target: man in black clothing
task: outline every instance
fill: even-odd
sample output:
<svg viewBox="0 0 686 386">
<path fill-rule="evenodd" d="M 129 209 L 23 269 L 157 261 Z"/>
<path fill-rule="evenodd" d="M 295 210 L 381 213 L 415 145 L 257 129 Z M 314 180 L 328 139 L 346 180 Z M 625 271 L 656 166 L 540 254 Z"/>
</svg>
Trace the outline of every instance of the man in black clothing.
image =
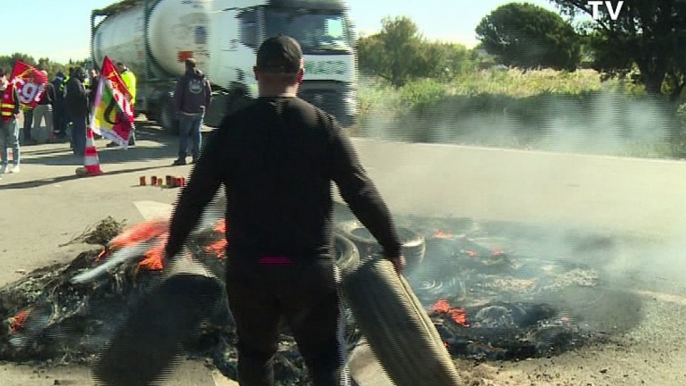
<svg viewBox="0 0 686 386">
<path fill-rule="evenodd" d="M 333 218 L 332 181 L 336 183 L 342 196 L 353 212 L 377 239 L 399 273 L 404 266 L 399 240 L 389 210 L 362 166 L 350 141 L 334 117 L 295 96 L 304 73 L 300 45 L 291 37 L 279 36 L 267 40 L 260 46 L 254 71 L 259 87 L 259 98 L 253 103 L 229 115 L 208 141 L 179 199 L 171 222 L 169 239 L 165 252 L 167 258 L 175 258 L 188 235 L 196 225 L 207 203 L 211 201 L 222 184 L 225 188 L 227 205 L 226 210 L 227 264 L 226 281 L 230 308 L 237 326 L 239 363 L 237 370 L 241 386 L 272 386 L 274 381 L 273 357 L 277 350 L 280 319 L 285 317 L 316 386 L 329 386 L 347 384 L 340 304 L 336 289 L 332 226 Z"/>
<path fill-rule="evenodd" d="M 58 71 L 55 78 L 52 83 L 55 91 L 55 98 L 53 102 L 53 130 L 55 138 L 64 138 L 66 135 L 66 114 L 64 104 L 63 82 L 65 82 L 65 75 L 60 71 Z"/>
<path fill-rule="evenodd" d="M 100 77 L 98 70 L 95 68 L 91 68 L 89 76 L 89 85 L 88 93 L 89 105 L 92 110 L 95 104 L 95 99 L 99 83 Z"/>
<path fill-rule="evenodd" d="M 81 67 L 77 67 L 68 81 L 65 88 L 66 92 L 64 98 L 65 109 L 70 119 L 73 123 L 72 138 L 73 151 L 76 156 L 85 156 L 87 119 L 89 112 L 89 108 L 88 95 L 84 83 L 87 76 L 85 70 Z"/>
</svg>

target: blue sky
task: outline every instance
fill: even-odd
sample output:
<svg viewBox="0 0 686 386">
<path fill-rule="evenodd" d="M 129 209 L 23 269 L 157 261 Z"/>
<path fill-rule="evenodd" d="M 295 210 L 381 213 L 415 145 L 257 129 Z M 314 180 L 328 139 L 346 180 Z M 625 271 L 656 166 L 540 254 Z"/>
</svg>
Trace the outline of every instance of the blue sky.
<svg viewBox="0 0 686 386">
<path fill-rule="evenodd" d="M 82 59 L 88 57 L 90 33 L 89 28 L 89 17 L 91 9 L 103 7 L 115 2 L 111 0 L 22 0 L 21 8 L 30 12 L 17 12 L 11 9 L 20 7 L 18 2 L 5 9 L 14 16 L 3 18 L 3 30 L 20 33 L 27 38 L 19 38 L 15 35 L 3 41 L 1 54 L 9 54 L 16 52 L 27 53 L 35 57 L 48 57 L 54 60 L 65 62 L 69 59 Z M 352 18 L 361 33 L 371 33 L 380 30 L 381 19 L 387 16 L 408 16 L 417 24 L 422 34 L 433 40 L 455 41 L 471 46 L 476 43 L 474 29 L 482 18 L 499 6 L 511 2 L 507 0 L 411 0 L 404 1 L 392 0 L 349 0 Z M 549 0 L 520 0 L 542 6 L 551 10 L 556 10 Z"/>
</svg>

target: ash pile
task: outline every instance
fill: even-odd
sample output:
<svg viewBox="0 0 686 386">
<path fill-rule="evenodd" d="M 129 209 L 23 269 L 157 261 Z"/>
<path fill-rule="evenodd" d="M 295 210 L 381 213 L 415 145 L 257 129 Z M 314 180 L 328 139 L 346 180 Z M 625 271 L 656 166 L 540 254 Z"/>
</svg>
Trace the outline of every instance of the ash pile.
<svg viewBox="0 0 686 386">
<path fill-rule="evenodd" d="M 604 287 L 600 272 L 591 266 L 549 255 L 528 244 L 531 238 L 511 230 L 521 229 L 520 225 L 478 224 L 466 219 L 458 220 L 410 217 L 397 217 L 408 265 L 405 276 L 432 319 L 452 356 L 457 359 L 492 360 L 513 360 L 556 355 L 591 342 L 602 342 L 623 331 L 601 327 L 587 316 L 616 300 L 611 290 Z M 124 323 L 130 311 L 158 286 L 164 277 L 163 248 L 168 236 L 168 219 L 143 222 L 129 227 L 113 226 L 110 218 L 110 232 L 102 232 L 104 221 L 95 231 L 80 238 L 94 244 L 93 249 L 77 256 L 70 263 L 50 266 L 33 271 L 20 280 L 0 288 L 0 314 L 4 327 L 0 336 L 0 361 L 43 361 L 49 359 L 56 363 L 90 363 Z M 208 358 L 227 377 L 236 379 L 235 331 L 227 307 L 219 307 L 206 315 L 197 332 L 183 345 L 187 357 Z M 223 218 L 206 216 L 187 242 L 187 254 L 201 263 L 221 281 L 224 277 L 225 224 Z M 378 255 L 379 248 L 371 235 L 343 206 L 337 206 L 336 259 L 341 267 Z M 276 378 L 284 385 L 308 384 L 307 375 L 293 339 L 285 326 L 275 363 Z M 362 337 L 352 315 L 348 312 L 347 340 L 349 351 L 353 350 Z M 78 275 L 92 275 L 92 280 L 75 284 L 71 280 Z M 634 309 L 640 309 L 639 299 L 624 300 L 633 302 Z M 206 213 L 223 213 L 215 210 Z"/>
</svg>

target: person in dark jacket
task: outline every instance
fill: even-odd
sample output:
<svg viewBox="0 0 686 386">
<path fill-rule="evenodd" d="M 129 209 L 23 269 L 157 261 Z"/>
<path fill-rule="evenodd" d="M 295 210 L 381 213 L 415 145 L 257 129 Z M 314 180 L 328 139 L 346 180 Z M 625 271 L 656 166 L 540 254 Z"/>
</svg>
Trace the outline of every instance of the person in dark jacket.
<svg viewBox="0 0 686 386">
<path fill-rule="evenodd" d="M 177 81 L 174 97 L 174 102 L 179 121 L 179 128 L 180 134 L 178 158 L 174 161 L 173 165 L 186 165 L 186 161 L 189 136 L 192 142 L 192 163 L 195 163 L 199 157 L 202 142 L 201 129 L 205 112 L 210 104 L 212 91 L 210 83 L 206 76 L 197 68 L 196 62 L 193 58 L 189 58 L 185 62 L 186 73 Z"/>
<path fill-rule="evenodd" d="M 65 113 L 64 118 L 64 132 L 66 136 L 71 130 L 71 139 L 70 137 L 71 144 L 71 148 L 74 149 L 73 136 L 73 121 L 69 114 L 69 110 L 65 106 L 64 113 Z M 69 67 L 68 72 L 59 90 L 55 91 L 65 96 L 67 91 L 66 87 L 70 80 L 74 75 L 75 67 Z"/>
<path fill-rule="evenodd" d="M 100 76 L 98 70 L 95 68 L 91 68 L 90 72 L 90 76 L 89 101 L 89 105 L 92 109 L 94 107 L 95 99 L 97 93 L 99 82 Z"/>
<path fill-rule="evenodd" d="M 89 111 L 88 96 L 84 83 L 87 76 L 85 70 L 81 67 L 76 67 L 65 88 L 65 93 L 64 100 L 66 111 L 73 124 L 72 137 L 73 153 L 78 156 L 85 156 L 86 134 L 86 128 Z"/>
<path fill-rule="evenodd" d="M 47 135 L 46 139 L 49 139 L 53 134 L 53 105 L 55 98 L 55 90 L 53 84 L 48 82 L 45 90 L 39 102 L 33 110 L 34 123 L 36 131 L 41 131 L 41 124 L 44 119 L 45 124 Z M 34 144 L 38 142 L 35 138 L 31 138 L 30 131 L 25 133 L 31 140 Z M 47 71 L 43 70 L 44 76 L 48 77 Z"/>
<path fill-rule="evenodd" d="M 258 50 L 254 71 L 259 87 L 259 97 L 255 102 L 228 114 L 219 128 L 213 132 L 192 171 L 187 185 L 181 192 L 172 217 L 164 257 L 169 260 L 177 259 L 187 237 L 220 187 L 224 187 L 226 198 L 226 285 L 228 301 L 238 334 L 238 378 L 241 386 L 269 386 L 274 384 L 273 358 L 277 350 L 280 322 L 283 317 L 288 323 L 315 386 L 343 385 L 346 380 L 341 302 L 338 296 L 333 245 L 333 207 L 332 180 L 352 211 L 379 241 L 385 255 L 400 273 L 405 264 L 398 235 L 389 210 L 374 184 L 365 171 L 349 138 L 334 117 L 296 96 L 304 71 L 302 51 L 298 42 L 286 35 L 265 40 Z"/>
<path fill-rule="evenodd" d="M 55 94 L 55 98 L 53 102 L 53 127 L 54 137 L 60 139 L 66 137 L 66 116 L 64 104 L 63 83 L 65 80 L 64 72 L 58 71 L 52 83 Z"/>
</svg>

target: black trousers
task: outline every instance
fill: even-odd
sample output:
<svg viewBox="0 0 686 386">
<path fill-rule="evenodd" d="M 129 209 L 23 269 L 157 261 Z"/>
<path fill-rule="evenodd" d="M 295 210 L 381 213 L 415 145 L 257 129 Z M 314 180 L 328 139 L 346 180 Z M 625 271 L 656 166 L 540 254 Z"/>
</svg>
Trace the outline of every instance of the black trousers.
<svg viewBox="0 0 686 386">
<path fill-rule="evenodd" d="M 31 132 L 31 131 L 33 124 L 33 109 L 29 109 L 31 110 L 27 110 L 23 111 L 24 117 L 23 129 L 24 131 L 23 137 L 24 141 L 32 139 Z"/>
<path fill-rule="evenodd" d="M 66 118 L 66 113 L 64 109 L 63 105 L 55 103 L 53 106 L 53 130 L 56 137 L 64 137 L 66 134 L 66 129 L 67 125 Z"/>
<path fill-rule="evenodd" d="M 227 291 L 230 308 L 237 327 L 238 341 L 238 373 L 240 386 L 272 386 L 274 382 L 273 360 L 277 347 L 282 319 L 288 323 L 315 386 L 336 386 L 349 384 L 345 362 L 344 326 L 339 299 L 337 294 L 333 259 L 313 259 L 309 261 L 286 264 L 275 262 L 259 263 L 252 259 L 229 256 L 227 263 Z"/>
</svg>

